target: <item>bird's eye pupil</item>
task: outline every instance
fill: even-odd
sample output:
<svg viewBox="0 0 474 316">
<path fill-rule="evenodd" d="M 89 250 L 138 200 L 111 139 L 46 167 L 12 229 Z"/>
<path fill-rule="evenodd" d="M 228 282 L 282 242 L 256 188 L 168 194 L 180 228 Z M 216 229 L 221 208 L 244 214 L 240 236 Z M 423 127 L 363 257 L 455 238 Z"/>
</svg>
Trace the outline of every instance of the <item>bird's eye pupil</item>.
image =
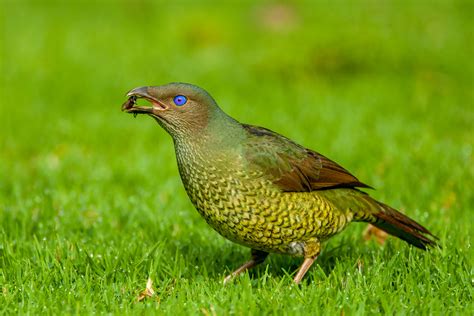
<svg viewBox="0 0 474 316">
<path fill-rule="evenodd" d="M 185 104 L 187 102 L 187 98 L 185 96 L 181 95 L 178 95 L 174 97 L 173 101 L 177 106 L 181 106 Z"/>
</svg>

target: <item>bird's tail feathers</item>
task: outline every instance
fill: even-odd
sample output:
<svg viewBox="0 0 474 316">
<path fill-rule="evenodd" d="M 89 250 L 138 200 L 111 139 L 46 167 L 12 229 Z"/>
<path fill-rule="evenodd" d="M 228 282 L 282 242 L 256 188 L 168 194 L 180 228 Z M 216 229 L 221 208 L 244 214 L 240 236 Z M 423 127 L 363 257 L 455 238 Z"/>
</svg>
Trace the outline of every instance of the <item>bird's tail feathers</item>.
<svg viewBox="0 0 474 316">
<path fill-rule="evenodd" d="M 435 247 L 438 243 L 433 239 L 439 239 L 424 227 L 412 219 L 389 206 L 380 202 L 374 200 L 370 197 L 366 196 L 372 203 L 376 202 L 378 210 L 371 214 L 371 218 L 370 222 L 375 226 L 384 231 L 399 238 L 420 249 L 426 250 L 430 247 Z"/>
</svg>

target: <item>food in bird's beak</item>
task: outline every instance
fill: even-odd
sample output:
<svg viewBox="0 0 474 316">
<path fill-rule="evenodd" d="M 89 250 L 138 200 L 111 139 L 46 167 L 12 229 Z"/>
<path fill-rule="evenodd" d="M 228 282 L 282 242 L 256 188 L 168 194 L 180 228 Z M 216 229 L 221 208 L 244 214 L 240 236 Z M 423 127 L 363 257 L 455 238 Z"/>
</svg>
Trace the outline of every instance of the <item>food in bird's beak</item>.
<svg viewBox="0 0 474 316">
<path fill-rule="evenodd" d="M 127 110 L 132 108 L 136 103 L 136 101 L 137 97 L 132 95 L 133 96 L 130 96 L 128 100 L 122 105 L 122 110 Z"/>
</svg>

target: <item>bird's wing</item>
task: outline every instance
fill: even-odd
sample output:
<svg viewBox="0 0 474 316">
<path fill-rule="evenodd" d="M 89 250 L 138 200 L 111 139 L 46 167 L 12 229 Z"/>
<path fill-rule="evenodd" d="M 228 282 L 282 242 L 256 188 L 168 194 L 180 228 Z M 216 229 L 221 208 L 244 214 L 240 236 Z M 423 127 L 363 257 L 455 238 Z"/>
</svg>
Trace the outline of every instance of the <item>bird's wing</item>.
<svg viewBox="0 0 474 316">
<path fill-rule="evenodd" d="M 250 168 L 255 168 L 260 171 L 282 190 L 290 192 L 306 192 L 323 189 L 340 187 L 353 188 L 359 187 L 364 188 L 369 188 L 371 187 L 361 182 L 354 176 L 341 166 L 320 154 L 309 149 L 307 149 L 280 135 L 270 130 L 263 128 L 244 124 L 243 127 L 247 131 L 248 139 L 245 145 L 244 152 L 245 158 L 248 163 Z"/>
</svg>

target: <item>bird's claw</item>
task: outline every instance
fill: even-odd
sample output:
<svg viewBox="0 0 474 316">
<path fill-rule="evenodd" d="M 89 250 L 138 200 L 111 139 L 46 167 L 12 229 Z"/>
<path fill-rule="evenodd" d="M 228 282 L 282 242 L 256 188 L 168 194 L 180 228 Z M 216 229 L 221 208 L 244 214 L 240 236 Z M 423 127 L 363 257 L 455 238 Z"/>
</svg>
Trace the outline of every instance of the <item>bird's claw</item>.
<svg viewBox="0 0 474 316">
<path fill-rule="evenodd" d="M 229 275 L 228 275 L 224 278 L 223 283 L 224 286 L 228 284 L 233 278 L 233 275 L 231 274 Z"/>
</svg>

